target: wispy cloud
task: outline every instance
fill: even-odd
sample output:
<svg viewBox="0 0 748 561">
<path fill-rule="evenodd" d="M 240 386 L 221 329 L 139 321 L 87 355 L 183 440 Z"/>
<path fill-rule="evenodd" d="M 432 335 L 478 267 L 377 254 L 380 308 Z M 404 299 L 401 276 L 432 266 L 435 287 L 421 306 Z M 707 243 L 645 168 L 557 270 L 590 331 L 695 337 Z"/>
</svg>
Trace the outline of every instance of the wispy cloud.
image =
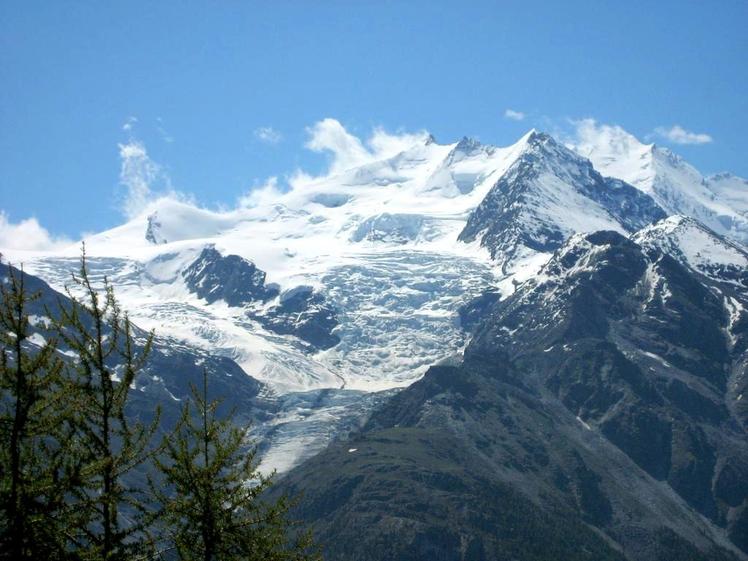
<svg viewBox="0 0 748 561">
<path fill-rule="evenodd" d="M 505 118 L 516 121 L 521 121 L 525 119 L 526 115 L 524 112 L 519 111 L 507 108 L 504 113 Z"/>
<path fill-rule="evenodd" d="M 122 204 L 122 210 L 126 217 L 133 218 L 142 212 L 153 199 L 166 194 L 173 194 L 170 178 L 161 166 L 150 158 L 144 144 L 139 140 L 132 138 L 127 142 L 119 145 L 120 167 L 120 184 L 124 190 Z"/>
<path fill-rule="evenodd" d="M 692 132 L 685 129 L 679 125 L 675 125 L 671 127 L 657 127 L 654 131 L 656 135 L 666 139 L 671 142 L 684 145 L 700 145 L 710 143 L 714 140 L 709 134 Z"/>
<path fill-rule="evenodd" d="M 567 122 L 573 127 L 573 131 L 570 135 L 564 130 L 556 133 L 567 146 L 571 147 L 581 154 L 587 156 L 603 145 L 617 152 L 625 153 L 636 148 L 641 144 L 639 140 L 620 126 L 601 123 L 592 118 L 583 118 L 576 120 L 572 119 Z"/>
<path fill-rule="evenodd" d="M 370 150 L 370 158 L 375 161 L 385 159 L 396 155 L 420 143 L 424 143 L 430 136 L 428 132 L 423 130 L 413 133 L 409 133 L 401 131 L 393 133 L 389 133 L 383 127 L 376 127 L 366 142 Z"/>
<path fill-rule="evenodd" d="M 126 118 L 121 128 L 131 139 L 139 136 L 136 132 L 136 128 L 140 128 L 140 120 L 135 116 L 131 115 Z M 155 121 L 155 125 L 153 128 L 161 139 L 166 143 L 173 143 L 175 139 L 171 133 L 165 128 L 164 120 L 160 117 L 156 117 Z M 148 126 L 148 130 L 152 130 L 150 126 Z"/>
<path fill-rule="evenodd" d="M 336 119 L 327 118 L 317 122 L 306 129 L 308 136 L 305 146 L 309 150 L 320 153 L 326 153 L 330 156 L 328 169 L 318 176 L 312 175 L 302 169 L 298 169 L 281 177 L 273 176 L 264 181 L 260 181 L 245 194 L 238 199 L 238 206 L 242 208 L 269 205 L 277 202 L 284 197 L 288 196 L 292 197 L 294 192 L 299 193 L 310 184 L 352 168 L 392 157 L 420 143 L 425 143 L 430 136 L 426 130 L 412 133 L 400 131 L 392 133 L 381 127 L 374 128 L 367 138 L 361 138 L 351 133 Z"/>
<path fill-rule="evenodd" d="M 330 172 L 333 173 L 367 163 L 371 158 L 369 151 L 365 148 L 361 140 L 347 131 L 339 121 L 331 118 L 325 118 L 307 129 L 309 139 L 304 146 L 315 152 L 328 152 L 333 156 L 330 165 Z"/>
<path fill-rule="evenodd" d="M 265 127 L 260 127 L 254 130 L 254 136 L 260 141 L 264 143 L 273 145 L 279 143 L 283 140 L 283 136 L 280 132 L 269 126 Z"/>
<path fill-rule="evenodd" d="M 316 152 L 329 152 L 332 156 L 328 173 L 332 174 L 368 163 L 385 159 L 393 156 L 420 142 L 425 142 L 428 137 L 428 133 L 424 131 L 413 133 L 388 133 L 382 127 L 375 128 L 366 142 L 347 131 L 343 125 L 335 119 L 327 118 L 316 123 L 307 129 L 310 138 L 305 145 L 309 149 Z"/>
<path fill-rule="evenodd" d="M 157 117 L 156 120 L 157 124 L 156 129 L 159 135 L 164 142 L 169 143 L 174 143 L 174 138 L 166 129 L 164 125 L 163 119 L 161 117 Z"/>
<path fill-rule="evenodd" d="M 16 223 L 11 222 L 4 211 L 0 211 L 0 248 L 8 250 L 36 250 L 38 251 L 56 249 L 70 244 L 72 240 L 62 237 L 57 237 L 53 236 L 43 227 L 39 223 L 36 218 L 29 218 Z"/>
</svg>

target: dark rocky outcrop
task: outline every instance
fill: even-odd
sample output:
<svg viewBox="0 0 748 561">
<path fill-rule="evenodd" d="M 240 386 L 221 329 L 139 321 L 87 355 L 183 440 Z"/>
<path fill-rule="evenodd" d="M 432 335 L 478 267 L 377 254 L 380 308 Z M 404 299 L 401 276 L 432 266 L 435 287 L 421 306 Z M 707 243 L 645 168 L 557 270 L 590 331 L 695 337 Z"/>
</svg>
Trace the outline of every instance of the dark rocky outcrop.
<svg viewBox="0 0 748 561">
<path fill-rule="evenodd" d="M 196 260 L 187 267 L 182 273 L 186 285 L 191 292 L 211 303 L 222 299 L 230 306 L 243 306 L 256 302 L 262 302 L 275 298 L 278 294 L 278 287 L 265 285 L 266 273 L 258 268 L 251 262 L 237 255 L 230 255 L 224 256 L 213 247 L 209 246 L 204 248 Z"/>
<path fill-rule="evenodd" d="M 135 380 L 131 398 L 130 412 L 134 417 L 150 419 L 159 406 L 162 411 L 162 426 L 165 431 L 175 423 L 183 401 L 191 395 L 191 384 L 202 385 L 203 370 L 208 372 L 208 388 L 209 394 L 222 399 L 221 411 L 225 413 L 234 409 L 238 412 L 237 422 L 246 423 L 266 417 L 273 406 L 260 398 L 262 383 L 246 374 L 231 358 L 213 355 L 168 338 L 155 337 L 148 360 Z M 24 274 L 25 288 L 31 294 L 38 294 L 38 298 L 29 304 L 28 311 L 33 319 L 31 329 L 44 339 L 54 336 L 49 331 L 49 315 L 55 316 L 60 307 L 68 308 L 72 305 L 68 297 L 52 289 L 46 282 L 32 275 Z M 148 334 L 136 326 L 132 326 L 136 347 L 142 347 Z M 68 360 L 72 357 L 63 342 L 57 342 L 61 358 Z M 7 276 L 7 265 L 3 263 L 0 270 L 0 283 Z M 92 319 L 82 312 L 81 319 L 84 325 L 92 325 Z M 14 269 L 16 276 L 21 274 L 19 270 Z"/>
<path fill-rule="evenodd" d="M 341 341 L 333 331 L 338 324 L 334 309 L 327 302 L 323 295 L 307 286 L 300 286 L 281 294 L 278 304 L 272 307 L 265 313 L 256 317 L 266 328 L 277 333 L 293 335 L 306 342 L 314 349 L 326 349 L 334 346 Z"/>
<path fill-rule="evenodd" d="M 258 268 L 251 262 L 237 255 L 223 255 L 210 245 L 204 249 L 195 261 L 182 271 L 182 275 L 189 290 L 209 303 L 223 300 L 231 307 L 247 307 L 247 315 L 269 330 L 282 335 L 292 335 L 296 337 L 312 350 L 326 349 L 336 345 L 341 340 L 333 332 L 338 323 L 335 311 L 322 294 L 307 286 L 298 286 L 281 294 L 276 284 L 266 284 L 266 273 Z"/>
</svg>

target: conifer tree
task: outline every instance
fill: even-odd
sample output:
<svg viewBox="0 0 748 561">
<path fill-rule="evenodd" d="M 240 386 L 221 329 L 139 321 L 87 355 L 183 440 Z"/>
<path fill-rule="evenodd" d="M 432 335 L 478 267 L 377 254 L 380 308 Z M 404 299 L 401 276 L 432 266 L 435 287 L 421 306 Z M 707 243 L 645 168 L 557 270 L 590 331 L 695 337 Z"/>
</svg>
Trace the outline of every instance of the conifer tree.
<svg viewBox="0 0 748 561">
<path fill-rule="evenodd" d="M 265 477 L 258 472 L 254 448 L 247 450 L 247 429 L 238 429 L 232 421 L 233 413 L 222 419 L 217 416 L 218 400 L 208 401 L 207 371 L 204 370 L 202 389 L 192 386 L 192 399 L 184 405 L 178 427 L 164 442 L 165 454 L 156 461 L 165 485 L 154 490 L 164 508 L 159 517 L 167 550 L 183 561 L 296 561 L 321 559 L 307 532 L 294 537 L 289 536 L 291 525 L 287 518 L 289 504 L 285 497 L 271 503 L 263 500 L 262 495 L 272 483 L 272 477 Z"/>
<path fill-rule="evenodd" d="M 71 305 L 61 304 L 55 326 L 58 337 L 77 356 L 68 373 L 76 396 L 76 425 L 79 451 L 84 465 L 81 485 L 75 489 L 70 500 L 72 507 L 68 520 L 72 547 L 82 560 L 111 561 L 128 560 L 143 555 L 147 548 L 144 508 L 144 490 L 128 486 L 127 479 L 134 469 L 150 460 L 157 451 L 151 444 L 159 415 L 147 426 L 129 419 L 126 413 L 131 387 L 150 351 L 153 334 L 148 334 L 136 345 L 132 326 L 127 315 L 122 313 L 111 285 L 104 279 L 102 291 L 97 291 L 90 278 L 84 246 L 79 274 L 73 276 L 74 290 L 66 289 Z M 83 292 L 80 298 L 75 292 Z"/>
<path fill-rule="evenodd" d="M 74 472 L 67 463 L 67 449 L 73 432 L 64 405 L 65 382 L 61 375 L 62 363 L 57 355 L 55 338 L 32 340 L 29 305 L 39 298 L 39 294 L 30 294 L 26 289 L 24 273 L 7 264 L 7 276 L 0 280 L 0 342 L 2 349 L 0 356 L 0 558 L 17 560 L 62 559 L 67 557 L 63 527 L 65 515 L 64 495 Z"/>
</svg>

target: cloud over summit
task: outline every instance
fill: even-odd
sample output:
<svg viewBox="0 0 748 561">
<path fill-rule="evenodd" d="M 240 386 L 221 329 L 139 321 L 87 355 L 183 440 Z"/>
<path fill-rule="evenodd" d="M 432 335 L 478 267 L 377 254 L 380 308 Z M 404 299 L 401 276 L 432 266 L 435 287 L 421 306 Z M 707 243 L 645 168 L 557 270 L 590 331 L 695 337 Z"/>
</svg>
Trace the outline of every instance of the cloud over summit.
<svg viewBox="0 0 748 561">
<path fill-rule="evenodd" d="M 325 118 L 307 129 L 309 138 L 305 145 L 309 149 L 316 152 L 327 152 L 331 154 L 331 159 L 328 173 L 333 174 L 355 167 L 394 156 L 419 142 L 425 142 L 428 137 L 428 133 L 424 131 L 413 133 L 389 133 L 380 127 L 375 128 L 366 141 L 350 133 L 338 120 L 331 118 Z"/>
</svg>

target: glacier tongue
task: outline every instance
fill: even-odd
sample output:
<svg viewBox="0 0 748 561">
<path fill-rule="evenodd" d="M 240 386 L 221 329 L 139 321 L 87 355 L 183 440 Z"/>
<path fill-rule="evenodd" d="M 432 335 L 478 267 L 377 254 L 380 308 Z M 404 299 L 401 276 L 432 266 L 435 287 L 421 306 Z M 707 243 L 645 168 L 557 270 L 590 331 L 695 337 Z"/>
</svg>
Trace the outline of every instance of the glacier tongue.
<svg viewBox="0 0 748 561">
<path fill-rule="evenodd" d="M 408 385 L 419 378 L 430 365 L 457 352 L 464 343 L 464 334 L 458 323 L 457 312 L 460 306 L 491 287 L 497 280 L 489 264 L 475 259 L 421 251 L 406 250 L 393 252 L 369 254 L 356 263 L 333 268 L 321 278 L 328 296 L 338 307 L 341 326 L 337 332 L 342 342 L 320 356 L 320 361 L 330 368 L 343 372 L 344 387 L 353 389 L 378 390 Z"/>
</svg>

